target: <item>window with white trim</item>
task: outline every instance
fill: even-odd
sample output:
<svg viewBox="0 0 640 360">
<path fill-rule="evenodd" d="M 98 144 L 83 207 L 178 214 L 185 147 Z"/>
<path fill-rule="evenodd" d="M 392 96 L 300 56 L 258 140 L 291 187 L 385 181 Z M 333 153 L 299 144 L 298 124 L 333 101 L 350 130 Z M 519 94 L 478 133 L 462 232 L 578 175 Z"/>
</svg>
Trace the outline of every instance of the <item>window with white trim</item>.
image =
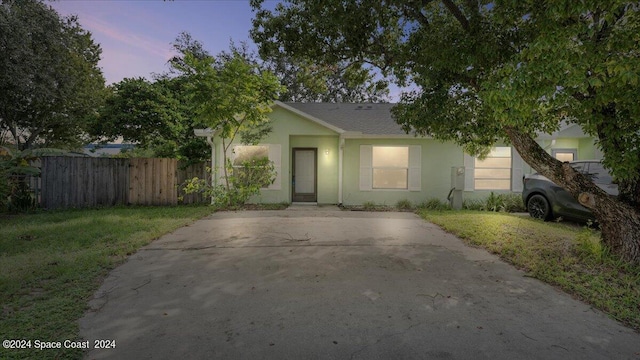
<svg viewBox="0 0 640 360">
<path fill-rule="evenodd" d="M 564 162 L 571 162 L 577 160 L 577 149 L 552 149 L 552 156 L 558 160 Z"/>
<path fill-rule="evenodd" d="M 258 145 L 234 145 L 231 156 L 231 163 L 234 169 L 241 170 L 243 163 L 250 160 L 268 158 L 273 164 L 277 174 L 274 183 L 262 189 L 270 189 L 275 190 L 280 189 L 280 145 L 276 144 L 262 144 Z"/>
<path fill-rule="evenodd" d="M 234 146 L 232 164 L 235 169 L 241 167 L 244 162 L 256 159 L 267 158 L 269 157 L 269 150 L 268 146 L 264 145 L 238 145 Z"/>
<path fill-rule="evenodd" d="M 359 188 L 360 191 L 382 190 L 397 190 L 422 191 L 421 174 L 421 161 L 422 155 L 421 145 L 397 146 L 375 146 L 367 144 L 360 145 Z"/>
<path fill-rule="evenodd" d="M 409 146 L 372 146 L 372 181 L 373 189 L 408 189 L 409 160 Z"/>
<path fill-rule="evenodd" d="M 479 190 L 511 190 L 511 176 L 512 156 L 510 147 L 495 147 L 483 161 L 475 157 L 474 170 L 474 189 Z"/>
</svg>

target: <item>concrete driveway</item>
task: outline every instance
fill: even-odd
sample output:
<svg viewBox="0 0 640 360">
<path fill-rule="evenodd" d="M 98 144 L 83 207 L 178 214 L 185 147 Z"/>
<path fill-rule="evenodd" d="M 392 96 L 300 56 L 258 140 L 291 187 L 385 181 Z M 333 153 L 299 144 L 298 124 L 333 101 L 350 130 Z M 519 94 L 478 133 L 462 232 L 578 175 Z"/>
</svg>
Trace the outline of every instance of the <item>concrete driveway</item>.
<svg viewBox="0 0 640 360">
<path fill-rule="evenodd" d="M 110 274 L 91 302 L 92 308 L 80 322 L 81 334 L 86 339 L 116 340 L 116 349 L 92 350 L 86 354 L 89 359 L 512 359 L 640 359 L 640 335 L 554 288 L 531 278 L 482 250 L 464 246 L 461 241 L 410 213 L 376 213 L 321 210 L 222 212 L 165 236 L 142 249 Z"/>
</svg>

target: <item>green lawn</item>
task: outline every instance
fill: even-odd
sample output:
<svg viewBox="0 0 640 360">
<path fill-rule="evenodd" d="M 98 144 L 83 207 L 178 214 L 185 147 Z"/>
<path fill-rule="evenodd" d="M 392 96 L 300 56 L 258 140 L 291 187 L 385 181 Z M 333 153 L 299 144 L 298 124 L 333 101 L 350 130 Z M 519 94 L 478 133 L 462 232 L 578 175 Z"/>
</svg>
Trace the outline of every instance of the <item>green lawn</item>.
<svg viewBox="0 0 640 360">
<path fill-rule="evenodd" d="M 107 273 L 139 248 L 162 235 L 212 213 L 213 208 L 205 206 L 186 206 L 182 207 L 132 207 L 89 210 L 58 211 L 14 216 L 0 215 L 0 339 L 24 339 L 48 341 L 78 340 L 78 320 L 87 308 L 87 302 L 100 285 Z M 7 350 L 0 347 L 0 358 L 79 358 L 83 354 L 78 350 Z"/>
<path fill-rule="evenodd" d="M 482 247 L 498 255 L 506 261 L 525 271 L 531 276 L 553 285 L 605 312 L 614 318 L 637 330 L 640 330 L 640 266 L 630 266 L 609 253 L 600 243 L 599 233 L 586 227 L 581 227 L 559 223 L 546 223 L 526 217 L 502 213 L 467 211 L 443 211 L 423 210 L 418 212 L 423 218 L 438 225 L 447 231 L 460 237 L 470 245 Z"/>
</svg>

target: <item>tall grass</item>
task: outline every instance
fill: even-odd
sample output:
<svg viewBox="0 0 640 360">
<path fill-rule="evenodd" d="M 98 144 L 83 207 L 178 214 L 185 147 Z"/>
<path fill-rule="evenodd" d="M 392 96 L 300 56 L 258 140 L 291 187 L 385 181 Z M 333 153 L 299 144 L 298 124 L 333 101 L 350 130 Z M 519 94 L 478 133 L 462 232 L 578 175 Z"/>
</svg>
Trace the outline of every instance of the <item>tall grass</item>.
<svg viewBox="0 0 640 360">
<path fill-rule="evenodd" d="M 545 223 L 530 218 L 500 213 L 469 211 L 449 211 L 445 212 L 424 210 L 418 213 L 427 220 L 460 237 L 467 243 L 484 248 L 527 272 L 533 277 L 557 286 L 637 330 L 640 330 L 640 266 L 628 264 L 612 254 L 610 250 L 601 243 L 599 232 L 589 227 L 579 228 L 558 223 Z"/>
<path fill-rule="evenodd" d="M 494 194 L 492 191 L 486 199 L 475 199 L 465 200 L 463 203 L 463 208 L 469 210 L 500 212 L 524 212 L 525 210 L 524 204 L 520 194 Z"/>
</svg>

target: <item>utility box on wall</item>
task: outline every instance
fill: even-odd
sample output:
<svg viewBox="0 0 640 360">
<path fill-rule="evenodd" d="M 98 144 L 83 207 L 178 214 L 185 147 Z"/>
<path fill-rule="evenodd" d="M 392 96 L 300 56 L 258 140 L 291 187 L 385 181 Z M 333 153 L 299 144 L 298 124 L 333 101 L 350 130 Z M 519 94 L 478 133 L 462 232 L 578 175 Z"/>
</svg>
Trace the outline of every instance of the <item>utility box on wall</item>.
<svg viewBox="0 0 640 360">
<path fill-rule="evenodd" d="M 458 210 L 462 209 L 463 202 L 462 195 L 464 190 L 465 180 L 465 167 L 451 167 L 451 190 L 449 194 L 448 199 L 452 208 Z"/>
</svg>

